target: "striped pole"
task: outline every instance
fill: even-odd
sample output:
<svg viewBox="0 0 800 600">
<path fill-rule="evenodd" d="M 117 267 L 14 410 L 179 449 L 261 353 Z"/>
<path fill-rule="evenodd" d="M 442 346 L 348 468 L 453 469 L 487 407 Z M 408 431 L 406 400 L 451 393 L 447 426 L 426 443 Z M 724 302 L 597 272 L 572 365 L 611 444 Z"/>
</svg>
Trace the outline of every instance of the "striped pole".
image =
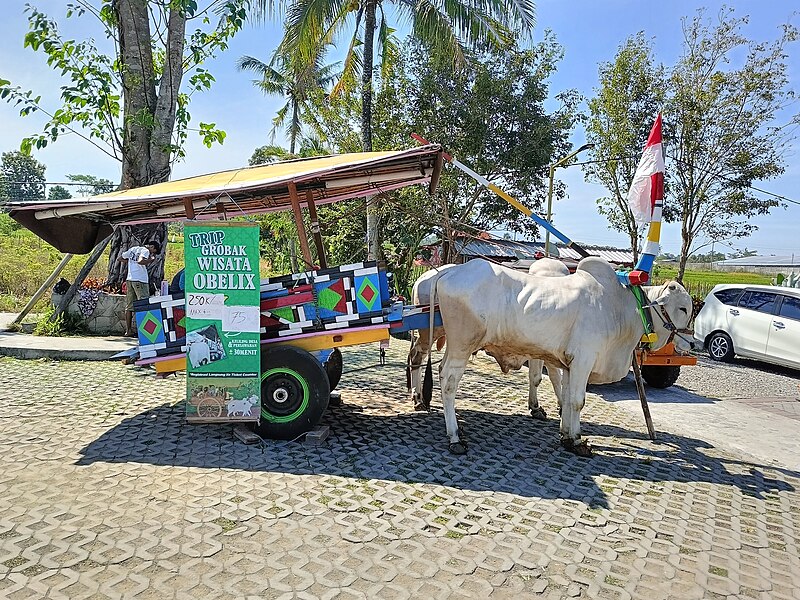
<svg viewBox="0 0 800 600">
<path fill-rule="evenodd" d="M 483 186 L 493 192 L 553 235 L 568 247 L 574 248 L 581 256 L 586 257 L 591 255 L 578 244 L 571 240 L 557 229 L 549 222 L 536 214 L 531 210 L 496 185 L 492 183 L 487 179 L 459 161 L 447 153 L 443 151 L 442 155 L 445 160 L 468 175 Z M 430 143 L 420 135 L 413 133 L 411 135 L 415 140 L 424 145 L 429 145 Z"/>
</svg>

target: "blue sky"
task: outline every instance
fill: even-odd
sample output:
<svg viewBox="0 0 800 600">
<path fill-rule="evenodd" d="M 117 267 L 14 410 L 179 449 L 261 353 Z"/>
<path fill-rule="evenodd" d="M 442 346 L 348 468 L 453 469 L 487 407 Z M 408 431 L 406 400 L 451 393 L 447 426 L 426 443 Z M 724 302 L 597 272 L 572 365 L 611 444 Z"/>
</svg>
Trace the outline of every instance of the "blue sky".
<svg viewBox="0 0 800 600">
<path fill-rule="evenodd" d="M 565 49 L 565 57 L 551 81 L 551 93 L 574 87 L 589 97 L 597 84 L 598 63 L 612 59 L 619 45 L 630 35 L 642 30 L 653 39 L 656 59 L 672 65 L 680 54 L 681 16 L 691 15 L 702 5 L 713 15 L 722 7 L 722 2 L 615 0 L 578 0 L 570 3 L 559 0 L 538 0 L 535 40 L 541 39 L 546 28 L 552 29 Z M 235 61 L 245 53 L 266 60 L 279 41 L 280 31 L 276 25 L 248 27 L 233 40 L 228 51 L 207 66 L 218 80 L 210 93 L 195 95 L 190 108 L 195 126 L 201 121 L 214 122 L 228 133 L 224 145 L 207 148 L 192 134 L 186 149 L 187 158 L 175 167 L 172 177 L 183 177 L 245 165 L 254 148 L 269 142 L 268 133 L 275 110 L 280 106 L 279 99 L 266 98 L 250 84 L 251 75 L 235 71 Z M 46 105 L 54 108 L 59 82 L 56 74 L 48 68 L 42 55 L 21 47 L 27 27 L 23 0 L 7 0 L 0 28 L 0 76 L 26 89 L 33 89 L 44 98 Z M 603 188 L 585 182 L 580 167 L 559 170 L 556 175 L 567 184 L 569 197 L 554 206 L 554 224 L 572 238 L 589 243 L 627 246 L 626 237 L 608 228 L 606 221 L 596 213 L 595 199 L 604 194 Z M 64 181 L 66 174 L 85 173 L 119 181 L 119 164 L 75 136 L 67 136 L 34 156 L 47 166 L 47 181 Z M 731 241 L 732 247 L 758 250 L 760 254 L 796 255 L 800 262 L 800 205 L 792 204 L 787 209 L 775 208 L 770 215 L 752 220 L 760 230 L 748 239 Z M 800 15 L 791 16 L 793 2 L 782 0 L 755 2 L 740 0 L 724 3 L 734 7 L 738 15 L 750 15 L 750 23 L 743 32 L 750 38 L 761 41 L 776 39 L 780 25 L 789 19 L 800 26 Z M 8 104 L 0 103 L 0 151 L 17 149 L 23 136 L 39 130 L 43 120 L 36 116 L 23 118 Z M 65 34 L 71 38 L 102 37 L 91 18 L 64 20 L 64 1 L 30 1 L 59 21 Z M 787 157 L 787 171 L 781 178 L 759 183 L 759 187 L 800 201 L 800 167 L 797 163 L 798 141 L 791 156 Z M 790 48 L 789 75 L 793 88 L 800 91 L 800 43 Z M 678 226 L 667 224 L 662 233 L 662 250 L 677 253 L 680 243 Z M 572 137 L 576 147 L 585 141 L 580 127 Z M 667 169 L 677 168 L 667 161 Z"/>
</svg>

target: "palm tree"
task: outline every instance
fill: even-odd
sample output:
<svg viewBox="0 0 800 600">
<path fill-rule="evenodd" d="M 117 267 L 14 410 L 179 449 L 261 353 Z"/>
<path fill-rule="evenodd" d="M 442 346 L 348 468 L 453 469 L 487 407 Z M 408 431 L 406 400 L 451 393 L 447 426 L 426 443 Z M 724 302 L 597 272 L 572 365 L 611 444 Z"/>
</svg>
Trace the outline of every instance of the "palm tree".
<svg viewBox="0 0 800 600">
<path fill-rule="evenodd" d="M 320 52 L 313 63 L 303 63 L 290 57 L 276 53 L 269 65 L 252 56 L 243 56 L 237 62 L 237 69 L 254 72 L 260 76 L 252 83 L 268 95 L 279 95 L 286 98 L 286 103 L 276 112 L 270 134 L 273 141 L 278 129 L 286 123 L 287 117 L 291 114 L 286 129 L 290 144 L 290 154 L 295 154 L 296 145 L 302 129 L 303 113 L 309 110 L 309 101 L 314 93 L 327 87 L 335 78 L 335 70 L 339 63 L 323 66 L 319 64 L 323 53 Z"/>
<path fill-rule="evenodd" d="M 397 52 L 394 30 L 388 25 L 386 10 L 390 8 L 401 21 L 410 23 L 412 36 L 444 56 L 452 56 L 456 66 L 465 63 L 465 46 L 482 47 L 502 47 L 519 31 L 527 34 L 535 24 L 533 0 L 278 0 L 259 0 L 254 9 L 256 18 L 276 14 L 277 10 L 287 6 L 284 38 L 280 47 L 281 51 L 307 64 L 315 64 L 318 56 L 351 25 L 353 32 L 341 77 L 342 82 L 355 81 L 359 68 L 361 73 L 362 145 L 364 151 L 372 151 L 372 91 L 375 41 L 376 33 L 383 69 Z M 378 205 L 370 202 L 367 207 L 367 232 L 370 258 L 378 258 Z"/>
</svg>

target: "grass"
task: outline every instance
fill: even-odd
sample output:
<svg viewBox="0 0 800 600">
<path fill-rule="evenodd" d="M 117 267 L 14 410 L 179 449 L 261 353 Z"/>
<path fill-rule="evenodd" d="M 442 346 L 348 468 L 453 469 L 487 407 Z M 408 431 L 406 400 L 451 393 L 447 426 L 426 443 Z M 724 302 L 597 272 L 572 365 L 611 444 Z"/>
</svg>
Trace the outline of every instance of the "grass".
<svg viewBox="0 0 800 600">
<path fill-rule="evenodd" d="M 703 270 L 687 270 L 684 275 L 683 284 L 692 296 L 704 298 L 716 284 L 762 284 L 769 285 L 773 276 L 756 273 Z M 657 265 L 654 271 L 652 282 L 657 285 L 677 277 L 678 268 Z"/>
</svg>

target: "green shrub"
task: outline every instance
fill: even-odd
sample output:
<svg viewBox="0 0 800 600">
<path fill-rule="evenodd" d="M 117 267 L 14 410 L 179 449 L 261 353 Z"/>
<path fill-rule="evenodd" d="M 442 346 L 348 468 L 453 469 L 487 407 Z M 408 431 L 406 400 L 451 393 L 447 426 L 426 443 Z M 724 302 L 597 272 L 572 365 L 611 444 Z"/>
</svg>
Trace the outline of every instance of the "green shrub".
<svg viewBox="0 0 800 600">
<path fill-rule="evenodd" d="M 47 310 L 42 314 L 33 331 L 34 335 L 58 337 L 68 335 L 78 335 L 86 333 L 85 325 L 81 317 L 63 312 L 53 321 L 49 320 L 55 311 L 55 307 L 51 304 Z"/>
</svg>

